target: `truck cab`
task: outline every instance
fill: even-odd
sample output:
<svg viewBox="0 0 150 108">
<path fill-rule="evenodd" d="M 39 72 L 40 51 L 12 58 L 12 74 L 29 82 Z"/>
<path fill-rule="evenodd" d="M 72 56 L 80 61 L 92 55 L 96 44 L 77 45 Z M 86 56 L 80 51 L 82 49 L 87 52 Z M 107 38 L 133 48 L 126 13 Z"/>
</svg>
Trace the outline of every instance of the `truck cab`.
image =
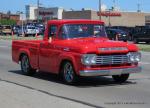
<svg viewBox="0 0 150 108">
<path fill-rule="evenodd" d="M 47 24 L 43 40 L 27 41 L 13 41 L 12 48 L 12 55 L 13 61 L 21 64 L 22 73 L 23 72 L 29 75 L 33 75 L 37 70 L 39 71 L 52 73 L 60 75 L 63 79 L 66 84 L 72 84 L 77 81 L 79 76 L 87 77 L 96 76 L 112 76 L 116 82 L 125 82 L 129 77 L 130 73 L 136 73 L 141 72 L 141 68 L 138 64 L 141 58 L 141 55 L 136 45 L 130 43 L 118 41 L 109 40 L 106 33 L 105 29 L 104 22 L 95 20 L 50 20 Z"/>
</svg>

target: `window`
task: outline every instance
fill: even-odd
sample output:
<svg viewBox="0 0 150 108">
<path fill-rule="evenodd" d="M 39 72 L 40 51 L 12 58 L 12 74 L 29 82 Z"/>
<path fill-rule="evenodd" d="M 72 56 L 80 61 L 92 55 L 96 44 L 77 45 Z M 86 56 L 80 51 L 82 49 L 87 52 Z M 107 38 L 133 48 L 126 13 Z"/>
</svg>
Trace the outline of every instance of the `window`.
<svg viewBox="0 0 150 108">
<path fill-rule="evenodd" d="M 57 32 L 57 26 L 55 25 L 51 25 L 49 29 L 49 37 L 55 37 Z"/>
</svg>

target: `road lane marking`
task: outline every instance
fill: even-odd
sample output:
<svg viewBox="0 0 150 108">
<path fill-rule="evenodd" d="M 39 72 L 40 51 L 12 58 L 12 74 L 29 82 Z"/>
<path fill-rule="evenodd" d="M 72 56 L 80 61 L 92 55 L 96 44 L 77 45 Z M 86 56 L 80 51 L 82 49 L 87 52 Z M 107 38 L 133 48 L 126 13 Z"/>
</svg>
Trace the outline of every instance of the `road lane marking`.
<svg viewBox="0 0 150 108">
<path fill-rule="evenodd" d="M 0 44 L 0 48 L 10 48 L 10 46 L 1 46 Z"/>
</svg>

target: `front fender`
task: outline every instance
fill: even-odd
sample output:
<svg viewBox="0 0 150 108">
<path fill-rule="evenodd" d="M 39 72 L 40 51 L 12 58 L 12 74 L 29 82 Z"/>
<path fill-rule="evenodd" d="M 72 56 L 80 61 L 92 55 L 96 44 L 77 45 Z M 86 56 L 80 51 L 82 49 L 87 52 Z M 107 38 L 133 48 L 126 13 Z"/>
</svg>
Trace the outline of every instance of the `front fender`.
<svg viewBox="0 0 150 108">
<path fill-rule="evenodd" d="M 81 67 L 80 63 L 81 65 L 81 55 L 79 54 L 75 54 L 70 53 L 66 54 L 63 54 L 59 56 L 59 61 L 58 59 L 59 63 L 58 61 L 58 67 L 59 67 L 61 67 L 61 63 L 64 61 L 68 61 L 72 62 L 74 69 L 77 75 L 79 75 L 79 64 Z M 60 68 L 58 70 L 59 73 Z"/>
</svg>

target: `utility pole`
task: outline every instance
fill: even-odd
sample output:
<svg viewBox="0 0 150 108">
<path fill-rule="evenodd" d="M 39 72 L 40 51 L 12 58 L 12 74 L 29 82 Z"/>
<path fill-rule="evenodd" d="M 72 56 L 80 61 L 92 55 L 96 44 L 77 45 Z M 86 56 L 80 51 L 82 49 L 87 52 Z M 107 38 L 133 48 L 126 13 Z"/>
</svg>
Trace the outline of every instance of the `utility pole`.
<svg viewBox="0 0 150 108">
<path fill-rule="evenodd" d="M 39 24 L 39 8 L 40 2 L 41 1 L 37 0 L 37 21 Z"/>
<path fill-rule="evenodd" d="M 137 7 L 138 8 L 137 12 L 141 12 L 141 8 L 140 10 L 141 4 L 139 3 L 138 2 Z"/>
<path fill-rule="evenodd" d="M 99 20 L 103 19 L 101 17 L 101 8 L 102 2 L 103 1 L 99 0 Z"/>
<path fill-rule="evenodd" d="M 113 6 L 115 9 L 116 5 L 116 0 L 113 0 Z"/>
</svg>

